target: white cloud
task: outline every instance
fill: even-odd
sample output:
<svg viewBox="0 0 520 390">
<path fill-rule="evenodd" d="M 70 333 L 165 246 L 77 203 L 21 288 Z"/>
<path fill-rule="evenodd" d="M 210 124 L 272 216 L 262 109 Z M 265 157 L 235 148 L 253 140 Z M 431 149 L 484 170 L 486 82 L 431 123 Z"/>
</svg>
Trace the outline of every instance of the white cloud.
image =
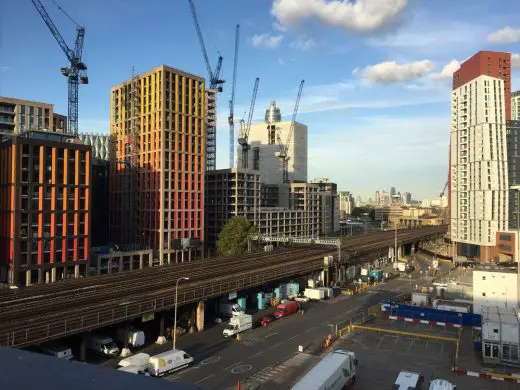
<svg viewBox="0 0 520 390">
<path fill-rule="evenodd" d="M 285 66 L 285 61 L 281 58 L 278 58 L 278 63 L 283 66 L 284 64 Z"/>
<path fill-rule="evenodd" d="M 251 40 L 254 47 L 264 46 L 268 48 L 276 48 L 281 42 L 284 36 L 280 35 L 260 34 L 256 34 L 252 36 Z"/>
<path fill-rule="evenodd" d="M 370 65 L 362 69 L 357 68 L 353 71 L 353 75 L 361 78 L 373 83 L 389 84 L 393 83 L 404 82 L 420 78 L 433 70 L 433 63 L 428 60 L 423 60 L 410 63 L 399 64 L 394 61 L 385 61 L 381 63 L 373 65 Z"/>
<path fill-rule="evenodd" d="M 516 29 L 509 26 L 504 27 L 504 28 L 489 34 L 487 39 L 489 43 L 502 44 L 513 43 L 520 42 L 520 28 Z"/>
<path fill-rule="evenodd" d="M 448 79 L 452 77 L 453 73 L 456 71 L 460 68 L 460 64 L 458 60 L 454 59 L 452 59 L 448 64 L 444 65 L 440 72 L 432 74 L 432 78 L 436 80 Z"/>
<path fill-rule="evenodd" d="M 520 54 L 518 53 L 513 53 L 511 56 L 511 67 L 514 68 L 520 69 Z"/>
<path fill-rule="evenodd" d="M 408 4 L 408 0 L 381 0 L 377 1 L 371 0 L 344 1 L 335 0 L 331 1 L 323 0 L 274 0 L 271 11 L 272 15 L 275 16 L 282 25 L 287 26 L 294 25 L 307 19 L 316 19 L 323 23 L 328 25 L 342 27 L 348 30 L 360 32 L 371 32 L 379 30 L 388 25 L 396 22 L 401 13 L 405 10 Z"/>
<path fill-rule="evenodd" d="M 316 47 L 317 46 L 317 42 L 311 38 L 305 37 L 307 36 L 302 36 L 291 43 L 290 46 L 294 48 L 298 49 L 302 51 L 307 51 L 312 49 Z"/>
</svg>

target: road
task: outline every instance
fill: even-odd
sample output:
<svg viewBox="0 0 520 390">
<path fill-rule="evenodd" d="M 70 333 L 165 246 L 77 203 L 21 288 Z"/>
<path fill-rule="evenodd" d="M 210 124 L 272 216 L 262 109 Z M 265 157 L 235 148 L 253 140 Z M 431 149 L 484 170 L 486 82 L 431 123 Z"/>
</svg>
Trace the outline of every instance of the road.
<svg viewBox="0 0 520 390">
<path fill-rule="evenodd" d="M 303 315 L 297 314 L 274 323 L 266 327 L 254 329 L 244 334 L 240 341 L 233 339 L 224 339 L 222 335 L 224 324 L 213 327 L 203 332 L 178 338 L 177 348 L 183 349 L 195 357 L 197 364 L 181 372 L 169 376 L 165 380 L 188 382 L 193 383 L 207 389 L 221 389 L 235 386 L 238 380 L 243 380 L 260 371 L 264 371 L 293 356 L 300 345 L 309 351 L 319 352 L 326 336 L 334 331 L 335 326 L 344 327 L 355 314 L 381 301 L 411 290 L 417 284 L 421 285 L 427 281 L 421 278 L 418 271 L 413 273 L 412 280 L 401 278 L 388 281 L 352 297 L 344 295 L 328 301 L 307 304 Z M 171 347 L 171 343 L 166 346 L 152 346 L 148 352 L 157 353 Z M 264 312 L 254 315 L 256 321 Z"/>
</svg>

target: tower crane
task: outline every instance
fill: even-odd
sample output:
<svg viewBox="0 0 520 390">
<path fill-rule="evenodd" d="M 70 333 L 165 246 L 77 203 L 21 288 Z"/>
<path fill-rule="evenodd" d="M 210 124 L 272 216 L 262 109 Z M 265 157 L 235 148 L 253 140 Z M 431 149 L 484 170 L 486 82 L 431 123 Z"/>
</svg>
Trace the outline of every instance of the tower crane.
<svg viewBox="0 0 520 390">
<path fill-rule="evenodd" d="M 306 80 L 301 80 L 296 100 L 291 122 L 289 131 L 287 137 L 286 141 L 287 142 L 283 143 L 279 134 L 277 134 L 277 139 L 279 146 L 279 151 L 275 155 L 280 158 L 282 170 L 283 183 L 289 183 L 288 166 L 288 162 L 289 158 L 288 153 L 288 148 L 293 136 L 295 124 L 295 121 L 297 114 L 302 93 L 304 82 Z"/>
<path fill-rule="evenodd" d="M 440 194 L 440 195 L 441 200 L 444 195 L 448 186 L 449 182 L 449 181 L 448 179 L 443 189 Z"/>
<path fill-rule="evenodd" d="M 212 71 L 204 41 L 203 37 L 199 23 L 197 14 L 193 0 L 188 0 L 192 16 L 196 29 L 199 42 L 202 52 L 207 70 L 209 75 L 210 83 L 210 89 L 215 89 L 219 92 L 222 92 L 222 85 L 225 81 L 220 79 L 220 74 L 223 58 L 219 53 L 217 64 L 214 71 Z"/>
<path fill-rule="evenodd" d="M 32 0 L 32 2 L 46 24 L 69 61 L 69 67 L 61 67 L 61 72 L 68 80 L 68 133 L 76 136 L 78 132 L 78 106 L 79 84 L 88 84 L 88 77 L 86 73 L 87 68 L 86 64 L 82 62 L 82 58 L 83 44 L 85 32 L 85 28 L 81 26 L 59 6 L 58 7 L 64 14 L 76 24 L 76 37 L 74 51 L 70 49 L 44 7 L 40 0 Z"/>
<path fill-rule="evenodd" d="M 237 65 L 238 57 L 239 39 L 239 35 L 240 25 L 237 24 L 236 28 L 235 41 L 234 63 L 233 70 L 232 86 L 231 97 L 229 104 L 230 113 L 228 118 L 229 128 L 230 143 L 229 158 L 229 165 L 232 169 L 234 165 L 234 151 L 235 147 L 234 140 L 234 114 L 235 92 L 236 83 Z"/>
<path fill-rule="evenodd" d="M 255 81 L 252 98 L 250 106 L 249 111 L 247 122 L 243 120 L 240 121 L 240 136 L 238 139 L 239 146 L 240 144 L 242 148 L 242 168 L 247 169 L 248 167 L 248 153 L 250 146 L 248 142 L 248 138 L 250 130 L 253 115 L 254 111 L 259 81 L 258 76 Z"/>
</svg>

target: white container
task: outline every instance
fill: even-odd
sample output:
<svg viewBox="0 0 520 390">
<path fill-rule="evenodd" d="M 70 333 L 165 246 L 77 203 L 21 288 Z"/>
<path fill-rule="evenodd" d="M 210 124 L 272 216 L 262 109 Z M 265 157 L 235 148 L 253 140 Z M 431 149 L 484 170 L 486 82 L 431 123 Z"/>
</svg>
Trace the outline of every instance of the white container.
<svg viewBox="0 0 520 390">
<path fill-rule="evenodd" d="M 325 291 L 321 289 L 317 288 L 306 288 L 304 291 L 304 295 L 312 300 L 320 300 L 324 299 L 325 295 Z"/>
<path fill-rule="evenodd" d="M 244 313 L 244 310 L 237 303 L 229 302 L 220 302 L 219 305 L 219 311 L 221 315 L 229 317 L 236 316 Z"/>
<path fill-rule="evenodd" d="M 61 346 L 56 344 L 48 344 L 41 347 L 42 352 L 43 352 L 48 355 L 54 356 L 58 358 L 69 360 L 73 359 L 73 356 L 71 348 L 65 346 Z"/>
<path fill-rule="evenodd" d="M 325 287 L 321 287 L 317 289 L 324 291 L 324 299 L 327 298 L 333 298 L 333 292 L 332 288 Z"/>
<path fill-rule="evenodd" d="M 428 294 L 419 293 L 417 292 L 413 292 L 411 298 L 412 304 L 413 304 L 417 306 L 426 306 L 428 303 Z"/>
<path fill-rule="evenodd" d="M 193 357 L 189 356 L 188 354 L 181 350 L 172 350 L 150 357 L 148 367 L 148 371 L 150 375 L 158 377 L 174 371 L 176 371 L 186 367 L 194 361 Z"/>
<path fill-rule="evenodd" d="M 135 347 L 139 347 L 145 345 L 145 334 L 143 331 L 130 327 L 127 334 L 127 342 L 130 346 Z M 118 341 L 124 344 L 125 331 L 124 327 L 117 330 L 116 337 Z"/>
</svg>

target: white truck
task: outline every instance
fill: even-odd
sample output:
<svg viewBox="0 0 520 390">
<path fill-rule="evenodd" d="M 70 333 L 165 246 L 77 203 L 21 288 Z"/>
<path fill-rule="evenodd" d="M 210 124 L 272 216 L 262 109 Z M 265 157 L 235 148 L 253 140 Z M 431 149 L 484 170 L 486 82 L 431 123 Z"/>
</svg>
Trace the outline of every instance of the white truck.
<svg viewBox="0 0 520 390">
<path fill-rule="evenodd" d="M 252 316 L 245 314 L 240 314 L 231 318 L 227 327 L 223 331 L 224 337 L 230 337 L 241 332 L 252 329 Z"/>
<path fill-rule="evenodd" d="M 352 352 L 341 350 L 337 350 L 329 353 L 303 377 L 290 389 L 293 390 L 338 390 L 345 389 L 355 383 L 356 377 L 357 360 L 355 354 Z"/>
<path fill-rule="evenodd" d="M 430 381 L 429 386 L 429 390 L 455 390 L 457 389 L 456 385 L 454 385 L 450 382 L 446 380 L 442 379 L 434 379 Z"/>
<path fill-rule="evenodd" d="M 219 313 L 224 316 L 231 317 L 239 315 L 244 313 L 244 311 L 242 307 L 236 303 L 230 302 L 219 302 Z"/>
<path fill-rule="evenodd" d="M 102 335 L 92 334 L 87 337 L 87 349 L 88 349 L 98 354 L 103 355 L 109 357 L 113 357 L 118 356 L 120 352 L 119 348 L 116 344 L 112 338 Z"/>
<path fill-rule="evenodd" d="M 319 288 L 306 288 L 304 291 L 304 295 L 312 300 L 323 300 L 325 297 L 325 291 Z"/>
<path fill-rule="evenodd" d="M 185 352 L 181 350 L 171 350 L 166 352 L 150 357 L 148 365 L 148 373 L 153 376 L 159 377 L 169 373 L 186 367 L 194 361 L 193 357 L 190 356 Z"/>
<path fill-rule="evenodd" d="M 424 381 L 423 375 L 419 373 L 407 371 L 401 371 L 398 376 L 394 384 L 394 389 L 399 390 L 418 390 L 422 389 L 422 385 Z"/>
<path fill-rule="evenodd" d="M 139 347 L 145 345 L 145 335 L 144 331 L 136 329 L 130 326 L 127 330 L 127 342 L 130 346 L 135 347 Z M 118 341 L 124 345 L 125 333 L 125 328 L 121 328 L 117 330 L 116 337 L 117 341 Z"/>
<path fill-rule="evenodd" d="M 73 360 L 73 356 L 71 348 L 52 343 L 41 346 L 41 351 L 46 354 L 49 355 L 54 356 L 58 358 L 69 360 Z"/>
</svg>

